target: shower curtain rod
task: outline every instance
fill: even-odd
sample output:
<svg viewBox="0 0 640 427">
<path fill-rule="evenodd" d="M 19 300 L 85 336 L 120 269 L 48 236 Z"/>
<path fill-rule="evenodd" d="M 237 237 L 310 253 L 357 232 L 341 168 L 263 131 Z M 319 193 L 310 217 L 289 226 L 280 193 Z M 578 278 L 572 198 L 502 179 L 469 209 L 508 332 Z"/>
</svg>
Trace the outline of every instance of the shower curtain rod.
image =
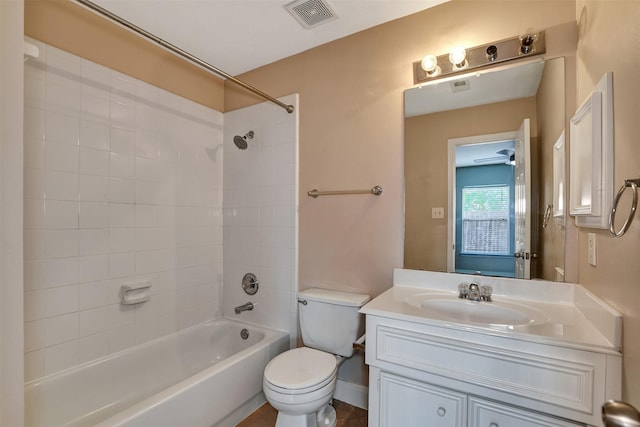
<svg viewBox="0 0 640 427">
<path fill-rule="evenodd" d="M 78 3 L 107 18 L 125 27 L 143 37 L 150 40 L 176 54 L 217 75 L 223 77 L 261 97 L 270 101 L 278 105 L 291 114 L 294 110 L 294 106 L 286 104 L 254 87 L 232 76 L 216 67 L 193 55 L 166 41 L 103 8 L 88 0 L 73 0 Z"/>
</svg>

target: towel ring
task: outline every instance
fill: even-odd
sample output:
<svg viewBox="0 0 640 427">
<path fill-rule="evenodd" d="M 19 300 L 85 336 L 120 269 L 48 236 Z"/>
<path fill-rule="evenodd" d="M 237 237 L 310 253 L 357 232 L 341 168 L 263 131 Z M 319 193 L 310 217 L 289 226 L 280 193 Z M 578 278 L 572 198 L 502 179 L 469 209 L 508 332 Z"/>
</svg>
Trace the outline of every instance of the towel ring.
<svg viewBox="0 0 640 427">
<path fill-rule="evenodd" d="M 543 218 L 542 228 L 545 229 L 548 225 L 552 213 L 553 207 L 553 205 L 551 204 L 546 205 L 546 206 Z"/>
<path fill-rule="evenodd" d="M 612 208 L 609 215 L 609 230 L 612 235 L 616 237 L 620 237 L 624 235 L 628 229 L 634 217 L 637 206 L 638 196 L 638 186 L 640 183 L 640 178 L 638 179 L 626 179 L 620 188 L 614 200 Z M 622 195 L 629 186 L 632 190 L 632 204 L 626 219 L 622 227 L 619 231 L 615 231 L 614 222 L 618 204 Z"/>
</svg>

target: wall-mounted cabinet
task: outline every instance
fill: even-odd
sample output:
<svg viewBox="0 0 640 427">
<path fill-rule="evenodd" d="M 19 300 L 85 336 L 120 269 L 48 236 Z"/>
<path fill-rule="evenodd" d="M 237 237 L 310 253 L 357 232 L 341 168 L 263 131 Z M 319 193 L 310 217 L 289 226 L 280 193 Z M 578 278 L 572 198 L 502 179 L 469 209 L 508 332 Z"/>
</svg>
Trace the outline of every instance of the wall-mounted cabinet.
<svg viewBox="0 0 640 427">
<path fill-rule="evenodd" d="M 593 91 L 572 117 L 570 124 L 570 172 L 569 213 L 574 216 L 577 226 L 595 228 L 608 228 L 608 217 L 613 199 L 614 160 L 613 155 L 613 110 L 612 87 L 612 72 L 607 72 L 595 87 Z"/>
</svg>

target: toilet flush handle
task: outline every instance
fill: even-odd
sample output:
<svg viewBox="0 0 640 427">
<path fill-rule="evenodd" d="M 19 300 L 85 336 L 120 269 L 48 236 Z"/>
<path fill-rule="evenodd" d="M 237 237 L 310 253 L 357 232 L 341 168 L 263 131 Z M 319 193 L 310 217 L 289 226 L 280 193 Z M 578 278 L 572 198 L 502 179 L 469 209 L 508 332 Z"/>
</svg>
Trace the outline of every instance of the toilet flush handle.
<svg viewBox="0 0 640 427">
<path fill-rule="evenodd" d="M 302 305 L 306 305 L 308 304 L 307 300 L 302 299 L 298 299 L 298 303 L 301 303 Z"/>
</svg>

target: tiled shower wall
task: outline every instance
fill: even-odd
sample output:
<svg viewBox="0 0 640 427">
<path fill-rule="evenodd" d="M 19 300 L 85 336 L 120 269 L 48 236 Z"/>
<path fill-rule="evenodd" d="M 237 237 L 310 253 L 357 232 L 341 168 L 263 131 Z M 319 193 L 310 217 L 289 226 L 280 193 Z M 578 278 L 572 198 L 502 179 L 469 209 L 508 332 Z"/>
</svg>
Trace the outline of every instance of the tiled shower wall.
<svg viewBox="0 0 640 427">
<path fill-rule="evenodd" d="M 290 114 L 280 107 L 271 103 L 264 103 L 225 113 L 224 150 L 224 290 L 223 304 L 225 316 L 235 318 L 290 332 L 292 346 L 296 344 L 297 318 L 296 292 L 297 288 L 298 216 L 298 95 L 291 95 L 279 99 L 295 107 L 295 112 Z M 251 296 L 244 293 L 241 287 L 243 275 L 250 272 L 254 273 L 260 282 L 257 294 Z M 240 151 L 233 143 L 234 136 L 243 136 L 253 130 L 255 137 L 247 140 L 248 148 Z M 255 310 L 235 315 L 233 307 L 248 302 L 255 303 Z"/>
<path fill-rule="evenodd" d="M 205 320 L 222 316 L 223 171 L 222 114 L 45 44 L 29 40 L 40 47 L 40 58 L 25 62 L 25 352 L 26 380 L 31 380 L 132 346 Z M 139 305 L 119 305 L 120 285 L 147 279 L 151 284 L 152 300 Z"/>
</svg>

